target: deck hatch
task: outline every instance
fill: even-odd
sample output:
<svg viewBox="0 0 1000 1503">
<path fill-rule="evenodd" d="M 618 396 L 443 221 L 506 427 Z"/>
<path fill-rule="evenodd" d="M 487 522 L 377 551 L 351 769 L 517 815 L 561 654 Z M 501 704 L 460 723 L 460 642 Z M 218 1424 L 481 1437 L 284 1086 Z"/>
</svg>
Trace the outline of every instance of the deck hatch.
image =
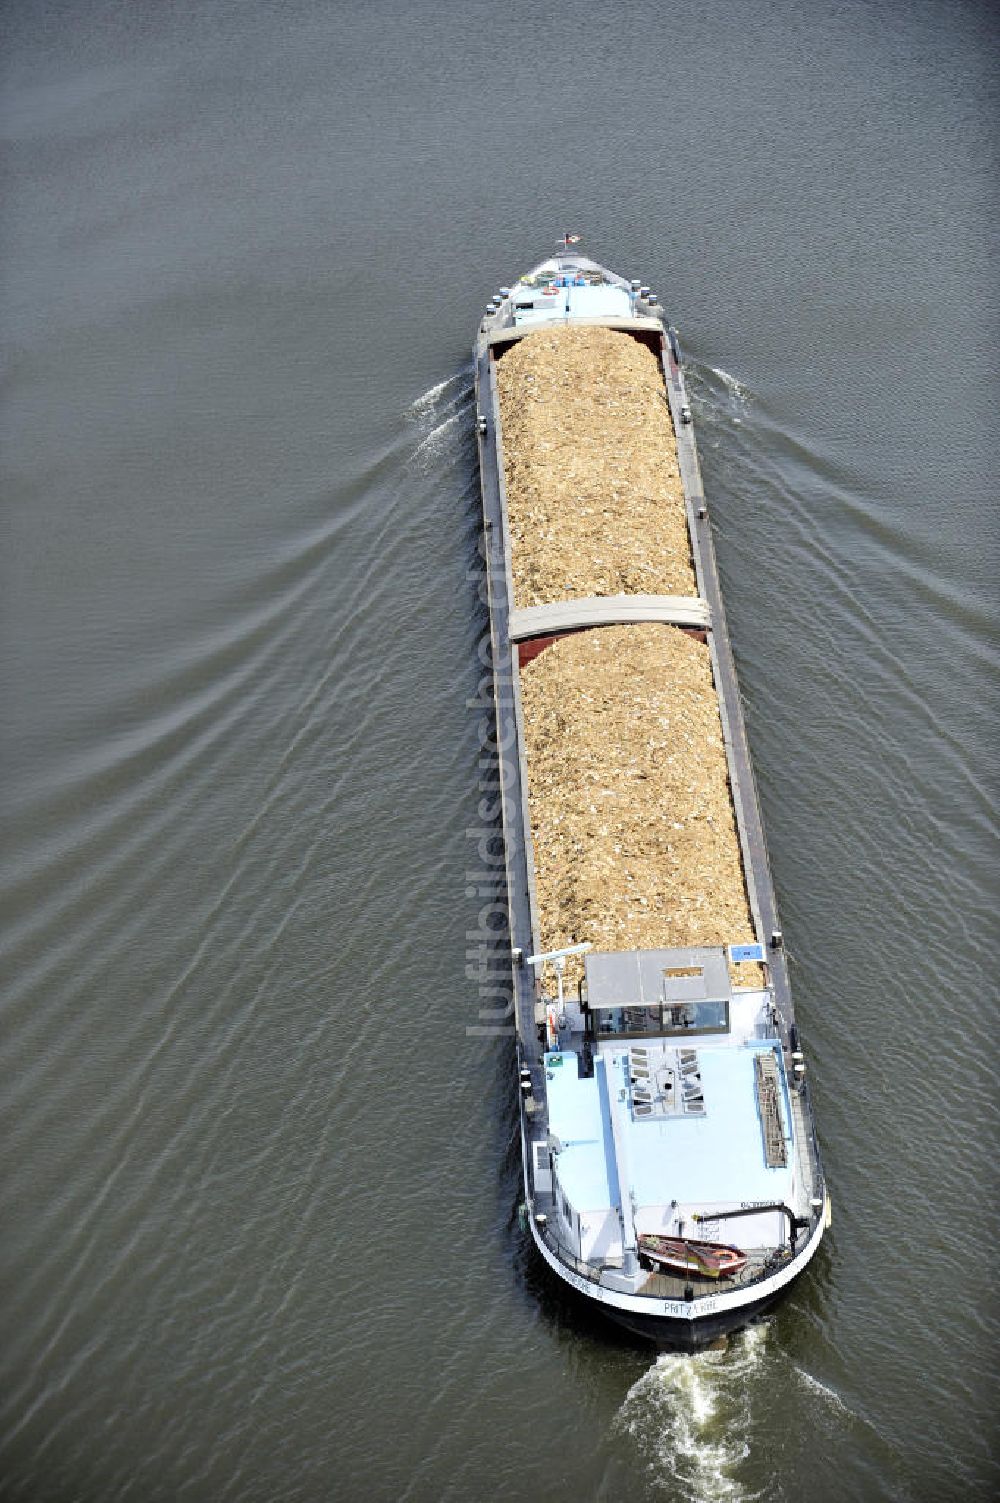
<svg viewBox="0 0 1000 1503">
<path fill-rule="evenodd" d="M 585 959 L 587 1008 L 599 1014 L 597 1028 L 599 1036 L 618 1035 L 629 1037 L 722 1033 L 729 1032 L 732 991 L 724 948 L 695 948 L 589 953 Z"/>
<path fill-rule="evenodd" d="M 728 1000 L 732 994 L 724 947 L 712 948 L 686 948 L 612 952 L 591 952 L 586 956 L 585 965 L 588 1004 L 592 1009 L 659 1006 L 695 1002 Z"/>
</svg>

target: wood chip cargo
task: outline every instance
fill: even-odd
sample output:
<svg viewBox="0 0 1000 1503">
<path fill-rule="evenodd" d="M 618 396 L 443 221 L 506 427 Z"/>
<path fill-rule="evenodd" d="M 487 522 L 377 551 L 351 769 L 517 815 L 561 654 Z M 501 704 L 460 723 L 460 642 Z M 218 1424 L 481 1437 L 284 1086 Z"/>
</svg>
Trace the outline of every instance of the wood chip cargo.
<svg viewBox="0 0 1000 1503">
<path fill-rule="evenodd" d="M 660 623 L 611 626 L 559 636 L 536 655 L 522 651 L 521 692 L 537 900 L 543 950 L 555 950 L 585 939 L 606 950 L 734 943 L 754 938 L 730 790 L 728 769 L 708 646 L 695 634 Z M 555 326 L 512 345 L 497 364 L 514 597 L 519 607 L 568 598 L 637 593 L 694 595 L 696 586 L 673 428 L 657 357 L 628 334 L 602 327 Z M 758 966 L 733 968 L 737 984 L 759 985 Z M 565 975 L 572 985 L 582 974 L 582 961 L 572 956 Z"/>
</svg>

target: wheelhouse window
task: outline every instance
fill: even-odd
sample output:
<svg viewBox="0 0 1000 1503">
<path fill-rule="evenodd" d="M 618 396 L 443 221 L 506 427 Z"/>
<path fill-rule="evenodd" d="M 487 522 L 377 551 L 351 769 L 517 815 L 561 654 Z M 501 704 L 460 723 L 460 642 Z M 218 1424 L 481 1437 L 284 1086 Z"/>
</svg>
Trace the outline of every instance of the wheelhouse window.
<svg viewBox="0 0 1000 1503">
<path fill-rule="evenodd" d="M 658 1006 L 604 1007 L 592 1011 L 593 1031 L 597 1038 L 610 1035 L 622 1037 L 667 1036 L 726 1033 L 730 1027 L 729 999 L 676 1002 Z"/>
</svg>

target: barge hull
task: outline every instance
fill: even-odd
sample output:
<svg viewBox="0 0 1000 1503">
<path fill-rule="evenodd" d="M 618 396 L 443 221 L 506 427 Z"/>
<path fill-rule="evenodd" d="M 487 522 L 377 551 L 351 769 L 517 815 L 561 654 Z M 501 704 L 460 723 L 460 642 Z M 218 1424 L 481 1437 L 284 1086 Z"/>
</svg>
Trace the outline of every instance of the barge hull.
<svg viewBox="0 0 1000 1503">
<path fill-rule="evenodd" d="M 538 1030 L 539 985 L 525 958 L 541 950 L 528 803 L 520 687 L 517 616 L 512 623 L 513 598 L 500 405 L 496 377 L 496 360 L 521 331 L 496 329 L 485 320 L 477 341 L 474 365 L 484 528 L 483 537 L 496 719 L 496 757 L 501 790 L 504 853 L 512 963 L 512 1014 L 521 1079 L 522 1166 L 531 1231 L 539 1252 L 553 1272 L 604 1315 L 640 1338 L 665 1346 L 694 1349 L 750 1322 L 772 1305 L 812 1258 L 829 1218 L 807 1084 L 796 1095 L 795 1126 L 809 1164 L 814 1211 L 808 1237 L 780 1270 L 733 1288 L 679 1301 L 616 1291 L 573 1268 L 535 1214 L 534 1163 L 547 1135 L 543 1049 Z M 676 338 L 646 319 L 601 322 L 641 340 L 658 355 L 674 428 L 698 590 L 708 606 L 712 628 L 708 636 L 749 900 L 757 931 L 768 943 L 767 960 L 782 1052 L 789 1061 L 797 1043 L 787 970 L 707 511 Z"/>
</svg>

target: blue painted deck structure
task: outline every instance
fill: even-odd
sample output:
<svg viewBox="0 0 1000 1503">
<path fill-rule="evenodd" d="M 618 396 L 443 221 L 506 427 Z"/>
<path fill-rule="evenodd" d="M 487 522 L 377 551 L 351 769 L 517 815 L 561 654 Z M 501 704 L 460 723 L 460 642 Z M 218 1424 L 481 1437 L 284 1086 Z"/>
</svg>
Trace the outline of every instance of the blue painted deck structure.
<svg viewBox="0 0 1000 1503">
<path fill-rule="evenodd" d="M 515 308 L 514 321 L 517 325 L 570 317 L 578 319 L 605 318 L 627 318 L 633 314 L 636 300 L 624 289 L 609 285 L 579 285 L 567 276 L 558 276 L 554 273 L 550 286 L 556 289 L 554 295 L 542 287 L 514 287 L 512 299 Z"/>
<path fill-rule="evenodd" d="M 610 1118 L 613 1094 L 636 1211 L 675 1202 L 688 1207 L 790 1202 L 792 1198 L 792 1154 L 785 1167 L 771 1168 L 766 1165 L 754 1080 L 754 1055 L 770 1051 L 777 1060 L 782 1087 L 781 1108 L 786 1142 L 790 1142 L 791 1110 L 780 1052 L 766 1040 L 734 1048 L 730 1043 L 696 1045 L 705 1101 L 705 1115 L 649 1119 L 635 1118 L 629 1101 L 628 1052 L 604 1050 L 595 1061 L 595 1075 L 579 1077 L 577 1053 L 567 1050 L 545 1055 L 550 1131 L 559 1146 L 556 1155 L 558 1179 L 572 1205 L 579 1210 L 619 1208 L 618 1167 Z M 607 1085 L 602 1081 L 603 1067 L 607 1068 Z"/>
<path fill-rule="evenodd" d="M 572 1205 L 580 1212 L 620 1208 L 610 1109 L 603 1069 L 588 1077 L 578 1076 L 578 1056 L 573 1050 L 546 1055 L 545 1064 L 549 1098 L 549 1125 L 552 1136 L 562 1145 L 558 1155 L 559 1180 Z"/>
</svg>

